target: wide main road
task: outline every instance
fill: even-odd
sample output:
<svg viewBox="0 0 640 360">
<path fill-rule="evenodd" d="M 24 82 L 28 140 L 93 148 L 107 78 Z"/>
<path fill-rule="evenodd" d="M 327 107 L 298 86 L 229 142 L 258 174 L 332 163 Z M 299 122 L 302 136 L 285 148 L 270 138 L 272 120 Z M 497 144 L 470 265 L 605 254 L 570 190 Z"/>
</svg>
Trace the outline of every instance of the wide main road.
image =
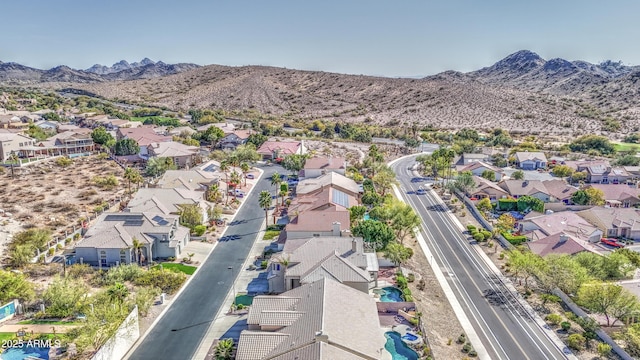
<svg viewBox="0 0 640 360">
<path fill-rule="evenodd" d="M 422 182 L 412 183 L 413 173 L 408 169 L 415 164 L 415 157 L 410 157 L 398 161 L 392 165 L 400 184 L 400 189 L 404 198 L 415 210 L 422 220 L 422 232 L 437 264 L 442 270 L 455 295 L 473 326 L 491 359 L 563 359 L 567 358 L 562 349 L 557 346 L 537 324 L 532 317 L 520 304 L 516 298 L 505 286 L 500 278 L 481 257 L 459 227 L 452 219 L 446 208 L 433 191 L 427 191 L 427 195 L 406 194 L 419 188 Z"/>
<path fill-rule="evenodd" d="M 219 242 L 214 250 L 200 268 L 183 292 L 174 300 L 169 309 L 137 348 L 130 354 L 129 359 L 151 360 L 156 359 L 191 359 L 197 350 L 199 345 L 217 314 L 224 300 L 231 288 L 232 282 L 238 275 L 258 234 L 262 230 L 265 214 L 258 204 L 259 193 L 263 190 L 273 191 L 273 187 L 267 178 L 277 171 L 282 174 L 284 169 L 279 166 L 267 166 L 262 168 L 264 172 L 235 218 L 223 235 L 228 240 Z"/>
</svg>

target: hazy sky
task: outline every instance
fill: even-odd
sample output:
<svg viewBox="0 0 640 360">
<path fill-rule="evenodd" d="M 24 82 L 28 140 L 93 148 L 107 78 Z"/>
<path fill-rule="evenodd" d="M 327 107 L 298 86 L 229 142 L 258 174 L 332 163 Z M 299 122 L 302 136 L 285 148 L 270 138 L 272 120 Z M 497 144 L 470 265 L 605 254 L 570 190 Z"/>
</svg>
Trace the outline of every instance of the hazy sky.
<svg viewBox="0 0 640 360">
<path fill-rule="evenodd" d="M 146 57 L 170 63 L 191 62 L 199 64 L 248 65 L 264 65 L 355 74 L 394 76 L 430 75 L 446 70 L 470 71 L 489 65 L 515 51 L 528 48 L 546 58 L 560 57 L 570 60 L 580 59 L 595 62 L 611 59 L 633 65 L 640 64 L 640 27 L 637 21 L 640 5 L 638 0 L 620 0 L 612 2 L 589 0 L 574 1 L 552 0 L 521 1 L 517 0 L 418 0 L 414 1 L 298 0 L 221 1 L 211 0 L 152 1 L 130 0 L 6 0 L 2 5 L 0 27 L 0 62 L 12 61 L 39 68 L 48 68 L 62 64 L 84 69 L 96 63 L 110 65 L 122 59 L 132 62 Z"/>
</svg>

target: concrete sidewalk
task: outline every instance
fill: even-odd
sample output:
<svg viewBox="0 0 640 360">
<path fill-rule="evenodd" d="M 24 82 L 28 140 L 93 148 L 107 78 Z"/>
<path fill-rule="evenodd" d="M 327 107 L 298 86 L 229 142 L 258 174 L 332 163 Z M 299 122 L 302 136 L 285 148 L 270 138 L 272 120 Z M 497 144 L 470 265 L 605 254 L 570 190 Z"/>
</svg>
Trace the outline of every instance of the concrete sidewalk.
<svg viewBox="0 0 640 360">
<path fill-rule="evenodd" d="M 250 293 L 249 289 L 256 289 L 255 283 L 260 274 L 266 274 L 266 270 L 261 270 L 256 258 L 262 255 L 265 247 L 272 243 L 271 242 L 262 240 L 264 233 L 264 224 L 258 239 L 254 244 L 244 264 L 242 269 L 233 285 L 234 291 L 229 292 L 222 306 L 214 321 L 209 328 L 195 355 L 192 360 L 214 359 L 213 352 L 213 344 L 216 339 L 233 338 L 236 345 L 241 331 L 247 328 L 246 323 L 248 311 L 244 310 L 238 311 L 234 314 L 230 313 L 231 306 L 234 300 L 234 295 L 240 295 Z M 257 270 L 248 270 L 249 266 L 256 263 Z"/>
</svg>

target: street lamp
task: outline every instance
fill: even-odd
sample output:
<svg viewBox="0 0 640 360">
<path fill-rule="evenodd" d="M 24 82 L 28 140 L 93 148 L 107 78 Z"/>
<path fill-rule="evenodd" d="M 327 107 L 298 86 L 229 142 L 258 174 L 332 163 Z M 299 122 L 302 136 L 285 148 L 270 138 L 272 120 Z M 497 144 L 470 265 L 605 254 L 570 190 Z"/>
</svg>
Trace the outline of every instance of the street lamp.
<svg viewBox="0 0 640 360">
<path fill-rule="evenodd" d="M 229 270 L 230 270 L 232 281 L 233 300 L 233 304 L 234 306 L 236 301 L 235 284 L 235 279 L 233 279 L 233 266 L 229 266 L 228 269 Z"/>
</svg>

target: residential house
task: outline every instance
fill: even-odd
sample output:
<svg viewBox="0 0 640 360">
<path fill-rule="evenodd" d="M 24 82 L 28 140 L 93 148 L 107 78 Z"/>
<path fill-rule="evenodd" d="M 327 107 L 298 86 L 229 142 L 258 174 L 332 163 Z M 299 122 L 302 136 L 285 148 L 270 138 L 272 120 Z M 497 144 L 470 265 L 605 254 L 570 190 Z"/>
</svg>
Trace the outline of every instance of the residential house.
<svg viewBox="0 0 640 360">
<path fill-rule="evenodd" d="M 538 180 L 511 180 L 504 180 L 497 185 L 503 189 L 512 197 L 516 199 L 520 197 L 525 195 L 540 199 L 544 202 L 550 202 L 550 196 L 547 191 L 547 190 L 542 181 Z"/>
<path fill-rule="evenodd" d="M 114 119 L 101 117 L 94 120 L 95 126 L 102 126 L 106 128 L 104 129 L 111 130 L 116 130 L 120 129 L 133 128 L 144 127 L 144 123 L 137 121 L 132 121 L 120 119 Z"/>
<path fill-rule="evenodd" d="M 526 245 L 532 252 L 542 257 L 552 254 L 565 255 L 573 255 L 584 251 L 588 251 L 581 243 L 565 233 L 561 232 L 544 238 L 539 240 L 527 242 Z"/>
<path fill-rule="evenodd" d="M 296 193 L 298 196 L 317 193 L 329 187 L 335 188 L 357 199 L 361 198 L 362 188 L 353 180 L 343 175 L 336 172 L 330 172 L 315 178 L 308 178 L 300 181 L 296 187 Z"/>
<path fill-rule="evenodd" d="M 227 150 L 234 150 L 237 146 L 245 144 L 252 133 L 252 130 L 236 130 L 232 132 L 227 134 L 220 140 L 219 145 L 220 149 Z"/>
<path fill-rule="evenodd" d="M 24 135 L 20 133 L 6 133 L 2 132 L 4 133 L 0 133 L 0 161 L 5 162 L 8 160 L 12 153 L 19 155 L 22 149 L 26 147 L 32 146 L 35 144 L 36 140 L 28 136 Z"/>
<path fill-rule="evenodd" d="M 139 145 L 140 149 L 139 155 L 146 160 L 149 156 L 149 146 L 154 143 L 171 142 L 173 137 L 156 134 L 152 127 L 146 126 L 137 128 L 119 128 L 116 133 L 116 138 L 119 140 L 127 138 L 132 139 Z"/>
<path fill-rule="evenodd" d="M 358 199 L 344 192 L 337 188 L 331 187 L 327 187 L 318 192 L 300 195 L 293 199 L 289 207 L 289 217 L 295 216 L 303 212 L 308 211 L 323 210 L 329 208 L 344 209 L 348 209 L 352 206 L 359 205 Z"/>
<path fill-rule="evenodd" d="M 11 128 L 15 128 L 11 125 L 14 124 L 20 123 L 22 122 L 20 117 L 15 115 L 5 114 L 4 115 L 0 115 L 0 128 L 8 129 Z"/>
<path fill-rule="evenodd" d="M 628 173 L 629 173 L 630 177 L 627 181 L 628 182 L 632 182 L 637 183 L 640 178 L 640 166 L 623 166 L 624 170 Z"/>
<path fill-rule="evenodd" d="M 200 207 L 203 223 L 207 223 L 208 219 L 208 212 L 210 205 L 204 197 L 204 192 L 182 188 L 140 188 L 129 202 L 125 211 L 141 213 L 145 212 L 154 213 L 159 213 L 167 215 L 180 215 L 182 210 L 180 206 L 187 205 L 195 205 Z"/>
<path fill-rule="evenodd" d="M 612 167 L 608 161 L 588 161 L 586 162 L 575 163 L 576 171 L 582 171 L 586 173 L 586 181 L 584 182 L 591 183 L 614 184 L 623 184 L 634 177 L 626 171 L 624 167 Z"/>
<path fill-rule="evenodd" d="M 619 207 L 628 208 L 640 204 L 640 191 L 637 187 L 624 184 L 590 184 L 585 187 L 588 188 L 593 188 L 601 190 L 604 194 L 605 204 L 611 207 Z"/>
<path fill-rule="evenodd" d="M 474 188 L 470 190 L 466 195 L 473 200 L 478 200 L 483 199 L 488 197 L 491 202 L 495 202 L 501 198 L 507 198 L 510 194 L 502 188 L 496 184 L 488 180 L 478 176 L 472 176 L 475 184 Z"/>
<path fill-rule="evenodd" d="M 58 122 L 52 121 L 40 121 L 34 124 L 34 125 L 44 130 L 56 131 L 57 133 L 57 129 L 60 124 Z"/>
<path fill-rule="evenodd" d="M 162 158 L 171 158 L 176 166 L 179 168 L 184 168 L 193 165 L 200 150 L 200 147 L 187 145 L 177 142 L 170 141 L 170 142 L 151 143 L 147 148 L 149 158 L 155 157 Z"/>
<path fill-rule="evenodd" d="M 466 166 L 476 162 L 490 163 L 491 159 L 491 155 L 490 154 L 478 153 L 463 153 L 460 157 L 459 161 L 455 164 Z"/>
<path fill-rule="evenodd" d="M 473 162 L 461 168 L 458 172 L 464 172 L 468 171 L 477 176 L 482 176 L 486 171 L 490 172 L 494 174 L 495 181 L 501 181 L 504 175 L 503 170 L 497 167 L 493 166 L 481 161 L 476 161 L 478 162 Z"/>
<path fill-rule="evenodd" d="M 370 259 L 365 253 L 362 238 L 342 237 L 311 237 L 295 239 L 288 239 L 281 253 L 274 257 L 271 261 L 268 273 L 269 291 L 275 293 L 280 293 L 317 280 L 326 277 L 366 293 L 376 285 L 377 273 L 367 271 L 369 269 L 377 269 L 377 258 Z M 374 261 L 374 264 L 369 264 L 368 261 Z M 282 265 L 286 259 L 286 266 Z"/>
<path fill-rule="evenodd" d="M 256 151 L 262 156 L 264 160 L 274 160 L 278 158 L 282 158 L 289 155 L 298 154 L 302 155 L 306 153 L 306 149 L 302 141 L 265 141 Z"/>
<path fill-rule="evenodd" d="M 640 240 L 640 210 L 633 208 L 617 208 L 593 207 L 576 213 L 591 224 L 596 226 L 601 230 L 605 237 L 625 238 L 635 240 Z"/>
<path fill-rule="evenodd" d="M 82 239 L 75 247 L 76 259 L 80 262 L 89 264 L 93 266 L 108 267 L 120 264 L 130 264 L 136 260 L 138 255 L 133 253 L 134 240 L 138 240 L 142 245 L 140 252 L 146 262 L 156 258 L 179 257 L 184 247 L 189 241 L 189 229 L 179 225 L 179 216 L 148 213 L 113 213 L 105 212 L 97 218 L 96 223 L 86 231 Z"/>
<path fill-rule="evenodd" d="M 315 178 L 333 172 L 344 176 L 346 171 L 347 164 L 345 158 L 328 156 L 330 157 L 319 156 L 307 159 L 304 166 L 299 175 L 303 178 Z"/>
<path fill-rule="evenodd" d="M 95 151 L 95 145 L 91 136 L 91 130 L 87 128 L 80 128 L 73 131 L 66 131 L 55 135 L 43 141 L 37 142 L 32 146 L 24 148 L 22 152 L 25 156 L 55 156 L 62 155 L 72 157 L 87 156 Z"/>
<path fill-rule="evenodd" d="M 164 127 L 164 130 L 162 134 L 170 136 L 175 136 L 188 135 L 190 136 L 198 132 L 192 128 L 188 126 L 181 126 L 179 127 L 172 128 L 169 130 L 167 130 L 167 127 Z"/>
<path fill-rule="evenodd" d="M 517 167 L 524 170 L 528 170 L 545 169 L 547 166 L 547 159 L 544 153 L 540 152 L 516 152 L 515 154 Z"/>
<path fill-rule="evenodd" d="M 573 204 L 572 196 L 579 189 L 568 184 L 564 180 L 558 179 L 553 179 L 551 180 L 543 180 L 542 183 L 546 189 L 546 192 L 549 196 L 549 202 L 562 202 L 566 204 Z"/>
<path fill-rule="evenodd" d="M 347 208 L 336 207 L 314 211 L 308 211 L 293 215 L 291 221 L 285 226 L 285 231 L 281 232 L 281 237 L 278 242 L 280 248 L 289 239 L 325 236 L 348 236 L 350 227 L 350 214 Z"/>
<path fill-rule="evenodd" d="M 262 295 L 254 297 L 247 320 L 248 330 L 241 331 L 236 356 L 236 360 L 287 359 L 303 359 L 307 360 L 338 359 L 350 360 L 357 359 L 378 359 L 391 358 L 385 349 L 386 339 L 380 326 L 375 299 L 367 294 L 328 278 L 323 278 L 275 296 Z"/>
<path fill-rule="evenodd" d="M 236 132 L 236 126 L 232 123 L 225 122 L 221 123 L 214 123 L 210 125 L 220 128 L 225 134 L 229 134 L 234 132 L 235 130 Z"/>
<path fill-rule="evenodd" d="M 198 169 L 182 170 L 167 170 L 156 182 L 155 187 L 168 189 L 181 188 L 189 190 L 202 191 L 206 191 L 209 186 L 216 184 L 220 181 L 220 175 L 216 172 L 211 172 L 197 168 Z"/>
<path fill-rule="evenodd" d="M 522 220 L 518 221 L 517 225 L 520 232 L 528 237 L 531 241 L 535 241 L 560 233 L 564 233 L 578 240 L 588 242 L 598 242 L 602 237 L 603 231 L 586 220 L 577 213 L 569 211 L 563 211 Z"/>
<path fill-rule="evenodd" d="M 80 127 L 76 125 L 72 124 L 59 124 L 57 128 L 57 132 L 61 133 L 62 132 L 71 131 L 75 131 L 80 129 Z"/>
</svg>

